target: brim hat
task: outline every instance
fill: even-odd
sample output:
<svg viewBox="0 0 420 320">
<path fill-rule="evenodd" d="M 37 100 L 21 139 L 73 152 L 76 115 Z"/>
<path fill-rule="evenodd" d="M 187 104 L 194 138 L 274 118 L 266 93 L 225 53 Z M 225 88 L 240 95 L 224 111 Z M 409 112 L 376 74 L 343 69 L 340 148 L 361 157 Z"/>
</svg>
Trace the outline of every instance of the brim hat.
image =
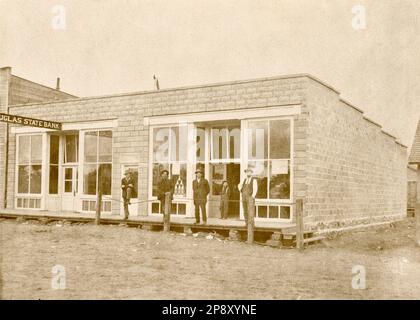
<svg viewBox="0 0 420 320">
<path fill-rule="evenodd" d="M 248 172 L 253 173 L 253 169 L 251 168 L 247 168 L 243 171 L 246 173 Z"/>
<path fill-rule="evenodd" d="M 169 176 L 169 171 L 165 169 L 163 170 L 162 170 L 160 174 L 162 175 L 162 174 L 166 172 Z"/>
</svg>

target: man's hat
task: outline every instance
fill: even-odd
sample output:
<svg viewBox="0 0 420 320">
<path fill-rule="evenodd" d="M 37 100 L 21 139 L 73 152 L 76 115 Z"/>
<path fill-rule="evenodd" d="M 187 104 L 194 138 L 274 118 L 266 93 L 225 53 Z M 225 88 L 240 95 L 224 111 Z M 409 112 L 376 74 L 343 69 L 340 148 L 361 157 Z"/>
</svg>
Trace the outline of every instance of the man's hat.
<svg viewBox="0 0 420 320">
<path fill-rule="evenodd" d="M 195 174 L 200 173 L 204 174 L 203 173 L 203 170 L 201 168 L 197 168 L 199 169 L 196 169 Z"/>
<path fill-rule="evenodd" d="M 253 169 L 249 167 L 244 170 L 245 173 L 249 172 L 253 173 Z"/>
<path fill-rule="evenodd" d="M 169 171 L 165 169 L 161 171 L 161 175 L 166 172 L 169 176 Z"/>
</svg>

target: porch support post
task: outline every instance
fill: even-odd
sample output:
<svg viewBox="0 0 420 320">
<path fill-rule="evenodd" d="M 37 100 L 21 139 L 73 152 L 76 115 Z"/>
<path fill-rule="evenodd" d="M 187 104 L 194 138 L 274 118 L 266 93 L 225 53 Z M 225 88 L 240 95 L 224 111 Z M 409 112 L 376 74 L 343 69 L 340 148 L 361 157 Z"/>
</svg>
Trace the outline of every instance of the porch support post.
<svg viewBox="0 0 420 320">
<path fill-rule="evenodd" d="M 165 232 L 169 232 L 170 230 L 170 219 L 171 197 L 171 193 L 169 192 L 168 191 L 165 195 L 165 201 L 164 214 L 163 218 L 164 230 Z"/>
<path fill-rule="evenodd" d="M 296 199 L 296 211 L 295 209 L 296 215 L 296 247 L 299 251 L 303 250 L 304 246 L 303 239 L 303 230 L 304 232 L 303 223 L 303 200 L 301 199 Z"/>
<path fill-rule="evenodd" d="M 254 219 L 255 211 L 255 199 L 251 197 L 249 197 L 248 208 L 248 212 L 247 231 L 247 241 L 250 245 L 251 244 L 254 242 L 254 233 L 255 223 Z"/>
<path fill-rule="evenodd" d="M 96 201 L 96 209 L 95 220 L 95 224 L 98 225 L 100 224 L 101 206 L 102 202 L 102 192 L 101 188 L 99 188 Z"/>
<path fill-rule="evenodd" d="M 419 203 L 420 199 L 418 198 L 417 197 L 417 202 L 415 208 L 415 212 L 416 230 L 416 237 L 415 242 L 416 240 L 416 246 L 420 247 L 420 201 Z M 420 165 L 417 165 L 417 176 L 420 176 Z M 417 183 L 417 187 L 418 189 L 420 185 L 418 184 Z"/>
</svg>

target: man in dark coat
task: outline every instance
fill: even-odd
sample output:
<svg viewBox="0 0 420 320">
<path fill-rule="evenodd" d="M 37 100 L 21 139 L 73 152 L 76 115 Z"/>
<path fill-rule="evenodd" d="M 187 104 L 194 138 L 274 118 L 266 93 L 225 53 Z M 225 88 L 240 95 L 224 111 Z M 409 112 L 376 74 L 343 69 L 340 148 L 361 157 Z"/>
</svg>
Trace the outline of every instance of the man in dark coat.
<svg viewBox="0 0 420 320">
<path fill-rule="evenodd" d="M 206 224 L 207 222 L 206 209 L 207 197 L 209 193 L 210 189 L 208 181 L 203 177 L 203 172 L 201 169 L 197 169 L 195 173 L 197 178 L 193 182 L 193 196 L 195 208 L 195 213 L 196 223 L 199 224 L 200 222 L 200 207 L 202 212 L 203 223 Z"/>
<path fill-rule="evenodd" d="M 158 199 L 160 200 L 161 206 L 160 210 L 163 215 L 165 208 L 165 196 L 168 192 L 170 195 L 170 202 L 173 198 L 173 191 L 174 187 L 172 182 L 169 178 L 169 174 L 168 170 L 163 170 L 161 173 L 161 178 L 158 184 Z M 169 203 L 169 208 L 171 208 L 171 202 Z"/>
<path fill-rule="evenodd" d="M 130 205 L 130 201 L 132 194 L 134 186 L 134 181 L 129 170 L 124 171 L 124 177 L 121 182 L 122 194 L 124 209 L 124 219 L 127 220 L 129 215 L 129 210 L 128 206 Z"/>
</svg>

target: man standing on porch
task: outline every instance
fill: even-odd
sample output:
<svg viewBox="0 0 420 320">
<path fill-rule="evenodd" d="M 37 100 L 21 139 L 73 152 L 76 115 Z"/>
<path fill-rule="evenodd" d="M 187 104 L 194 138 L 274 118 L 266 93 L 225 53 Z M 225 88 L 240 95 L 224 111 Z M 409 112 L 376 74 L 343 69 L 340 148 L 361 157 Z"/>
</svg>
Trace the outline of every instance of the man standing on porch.
<svg viewBox="0 0 420 320">
<path fill-rule="evenodd" d="M 203 224 L 207 223 L 206 209 L 207 197 L 210 191 L 209 182 L 203 177 L 203 173 L 202 169 L 197 169 L 195 173 L 197 178 L 193 182 L 193 196 L 195 208 L 195 213 L 196 223 L 199 224 L 200 222 L 200 207 L 201 211 L 203 220 Z"/>
<path fill-rule="evenodd" d="M 132 195 L 132 191 L 134 187 L 133 180 L 130 170 L 126 170 L 124 173 L 124 177 L 121 182 L 122 194 L 124 209 L 124 220 L 127 220 L 129 216 L 129 210 L 128 206 L 130 205 L 130 200 Z"/>
<path fill-rule="evenodd" d="M 170 192 L 170 196 L 169 200 L 172 201 L 173 195 L 173 191 L 174 187 L 172 182 L 169 178 L 169 171 L 165 169 L 161 173 L 161 178 L 158 185 L 158 199 L 160 200 L 161 204 L 161 212 L 163 215 L 165 208 L 165 195 Z M 171 205 L 169 205 L 169 208 L 171 208 Z"/>
<path fill-rule="evenodd" d="M 242 201 L 243 212 L 245 220 L 246 225 L 248 225 L 248 205 L 251 198 L 255 203 L 255 198 L 258 190 L 258 186 L 257 179 L 251 176 L 253 172 L 251 168 L 248 168 L 243 171 L 246 173 L 247 177 L 238 185 L 238 189 L 241 193 Z"/>
</svg>

